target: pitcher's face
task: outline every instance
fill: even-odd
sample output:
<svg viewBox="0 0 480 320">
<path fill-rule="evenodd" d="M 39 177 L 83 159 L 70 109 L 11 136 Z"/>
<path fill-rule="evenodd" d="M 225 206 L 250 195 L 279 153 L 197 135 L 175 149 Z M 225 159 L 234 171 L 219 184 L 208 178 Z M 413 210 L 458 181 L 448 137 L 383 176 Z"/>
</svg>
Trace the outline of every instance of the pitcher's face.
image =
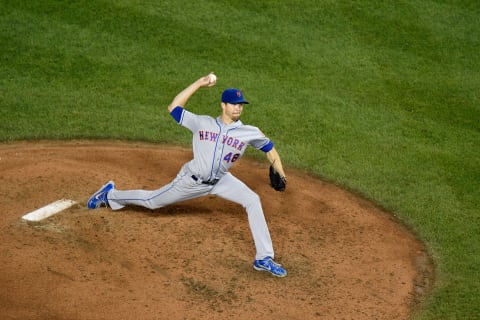
<svg viewBox="0 0 480 320">
<path fill-rule="evenodd" d="M 231 123 L 237 121 L 240 117 L 243 110 L 243 104 L 222 103 L 222 117 L 223 121 L 227 123 Z"/>
</svg>

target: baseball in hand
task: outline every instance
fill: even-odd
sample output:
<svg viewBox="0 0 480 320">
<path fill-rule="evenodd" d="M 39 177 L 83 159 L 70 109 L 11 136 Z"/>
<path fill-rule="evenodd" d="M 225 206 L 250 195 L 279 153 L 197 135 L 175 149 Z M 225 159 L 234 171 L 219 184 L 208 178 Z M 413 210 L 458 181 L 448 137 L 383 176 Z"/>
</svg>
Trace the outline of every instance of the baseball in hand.
<svg viewBox="0 0 480 320">
<path fill-rule="evenodd" d="M 209 75 L 209 84 L 212 85 L 216 83 L 217 79 L 216 75 L 212 73 L 210 74 Z"/>
</svg>

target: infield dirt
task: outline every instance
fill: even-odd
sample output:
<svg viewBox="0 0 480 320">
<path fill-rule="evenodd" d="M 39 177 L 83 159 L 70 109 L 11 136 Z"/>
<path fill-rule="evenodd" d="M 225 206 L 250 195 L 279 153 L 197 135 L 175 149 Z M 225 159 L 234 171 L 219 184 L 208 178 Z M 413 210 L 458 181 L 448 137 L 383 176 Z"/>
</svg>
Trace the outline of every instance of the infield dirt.
<svg viewBox="0 0 480 320">
<path fill-rule="evenodd" d="M 177 147 L 140 143 L 72 141 L 68 142 L 25 142 L 0 145 L 0 228 L 0 315 L 5 319 L 252 319 L 409 319 L 432 285 L 433 268 L 422 244 L 395 217 L 367 201 L 334 185 L 287 167 L 288 187 L 285 193 L 275 192 L 268 184 L 268 163 L 241 159 L 231 171 L 260 195 L 276 252 L 276 258 L 290 273 L 281 279 L 253 269 L 254 248 L 245 212 L 241 206 L 215 197 L 205 197 L 152 211 L 134 207 L 113 211 L 107 208 L 92 210 L 86 208 L 87 198 L 108 180 L 114 180 L 118 189 L 156 189 L 173 179 L 182 165 L 191 158 L 191 151 Z M 28 223 L 21 219 L 22 215 L 62 198 L 75 200 L 80 204 L 38 223 Z"/>
</svg>

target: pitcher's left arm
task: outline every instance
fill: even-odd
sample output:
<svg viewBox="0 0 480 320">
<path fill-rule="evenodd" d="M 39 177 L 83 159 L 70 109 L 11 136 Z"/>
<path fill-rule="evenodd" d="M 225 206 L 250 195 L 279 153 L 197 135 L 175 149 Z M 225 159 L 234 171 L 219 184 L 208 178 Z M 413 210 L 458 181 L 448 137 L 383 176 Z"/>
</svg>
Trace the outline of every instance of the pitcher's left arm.
<svg viewBox="0 0 480 320">
<path fill-rule="evenodd" d="M 274 146 L 270 151 L 265 154 L 276 172 L 278 172 L 282 178 L 286 178 L 285 172 L 284 172 L 281 160 L 279 155 L 275 148 Z"/>
</svg>

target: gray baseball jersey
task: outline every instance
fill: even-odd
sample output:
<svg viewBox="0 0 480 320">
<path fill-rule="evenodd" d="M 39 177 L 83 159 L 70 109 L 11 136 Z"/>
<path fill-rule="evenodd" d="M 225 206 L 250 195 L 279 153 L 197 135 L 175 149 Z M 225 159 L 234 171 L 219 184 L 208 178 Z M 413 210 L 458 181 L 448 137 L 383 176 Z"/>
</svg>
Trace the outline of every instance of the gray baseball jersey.
<svg viewBox="0 0 480 320">
<path fill-rule="evenodd" d="M 177 122 L 192 131 L 193 135 L 193 139 L 192 143 L 193 147 L 194 159 L 188 163 L 188 167 L 199 179 L 206 180 L 220 179 L 230 168 L 244 153 L 248 145 L 250 145 L 265 152 L 271 151 L 273 144 L 257 127 L 245 125 L 239 120 L 231 124 L 223 124 L 219 117 L 215 119 L 209 116 L 202 116 L 196 115 L 178 106 L 171 114 Z"/>
</svg>

